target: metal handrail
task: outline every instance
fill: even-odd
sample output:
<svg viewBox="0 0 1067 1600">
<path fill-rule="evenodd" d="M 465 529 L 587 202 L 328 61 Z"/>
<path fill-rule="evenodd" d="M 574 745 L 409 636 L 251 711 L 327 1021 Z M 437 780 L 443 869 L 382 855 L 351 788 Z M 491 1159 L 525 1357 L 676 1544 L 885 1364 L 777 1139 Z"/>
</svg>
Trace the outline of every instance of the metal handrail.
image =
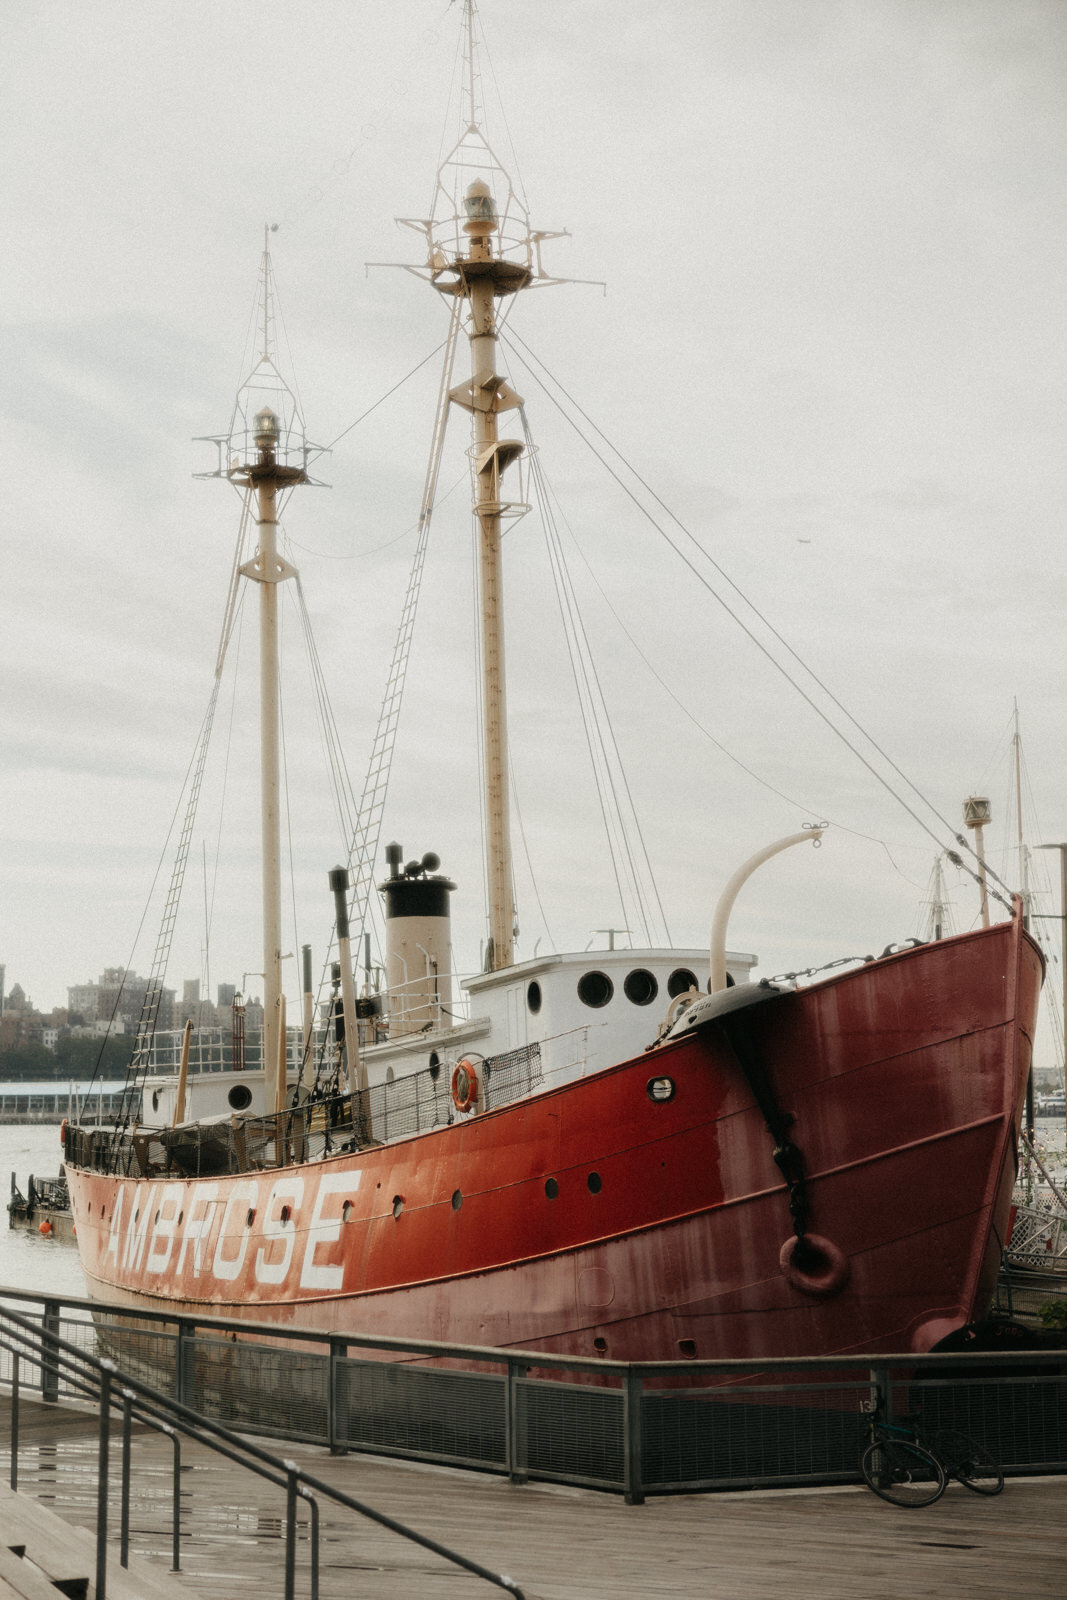
<svg viewBox="0 0 1067 1600">
<path fill-rule="evenodd" d="M 152 1323 L 282 1342 L 288 1346 L 313 1345 L 325 1350 L 332 1345 L 502 1366 L 514 1362 L 549 1373 L 595 1373 L 608 1384 L 621 1388 L 628 1378 L 690 1378 L 700 1375 L 743 1378 L 760 1374 L 772 1381 L 775 1373 L 817 1374 L 821 1372 L 865 1372 L 873 1362 L 919 1372 L 979 1363 L 984 1367 L 1009 1369 L 1020 1362 L 1019 1349 L 970 1351 L 917 1352 L 908 1350 L 811 1356 L 687 1359 L 632 1362 L 523 1348 L 467 1344 L 373 1333 L 357 1329 L 342 1333 L 239 1318 L 225 1318 L 138 1306 L 135 1311 L 129 1306 L 62 1294 L 26 1290 L 0 1285 L 0 1313 L 6 1299 L 35 1304 L 57 1314 L 63 1307 L 92 1314 L 93 1321 L 110 1315 L 134 1317 L 138 1324 Z M 1028 1364 L 1041 1367 L 1063 1365 L 1063 1351 L 1027 1349 L 1024 1356 Z"/>
<path fill-rule="evenodd" d="M 310 1508 L 311 1532 L 310 1600 L 318 1600 L 319 1524 L 317 1495 L 359 1514 L 514 1596 L 516 1600 L 525 1600 L 517 1582 L 493 1571 L 302 1470 L 294 1461 L 281 1458 L 135 1378 L 120 1374 L 114 1362 L 87 1354 L 46 1326 L 41 1326 L 0 1305 L 0 1348 L 12 1355 L 12 1488 L 17 1487 L 17 1469 L 20 1357 L 54 1373 L 62 1372 L 74 1391 L 99 1400 L 99 1453 L 96 1600 L 106 1600 L 106 1582 L 110 1419 L 112 1407 L 122 1405 L 124 1446 L 122 1554 L 128 1555 L 128 1448 L 133 1419 L 174 1438 L 185 1436 L 286 1491 L 285 1600 L 295 1600 L 295 1561 L 298 1499 L 306 1500 Z M 179 1461 L 177 1457 L 174 1472 L 174 1570 L 179 1570 Z M 123 1384 L 118 1396 L 114 1393 L 117 1378 Z"/>
</svg>

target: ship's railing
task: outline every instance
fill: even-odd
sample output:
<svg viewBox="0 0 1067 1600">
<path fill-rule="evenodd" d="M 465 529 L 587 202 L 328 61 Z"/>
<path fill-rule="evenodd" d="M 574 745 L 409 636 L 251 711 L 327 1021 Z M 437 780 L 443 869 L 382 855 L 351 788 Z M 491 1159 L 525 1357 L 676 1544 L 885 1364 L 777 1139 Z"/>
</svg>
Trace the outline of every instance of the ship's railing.
<svg viewBox="0 0 1067 1600">
<path fill-rule="evenodd" d="M 1008 1254 L 1013 1264 L 1029 1268 L 1054 1268 L 1067 1272 L 1067 1211 L 1057 1195 L 1036 1196 L 1029 1204 L 1018 1204 L 1015 1211 Z"/>
<path fill-rule="evenodd" d="M 170 1128 L 139 1125 L 117 1136 L 112 1126 L 74 1125 L 66 1130 L 65 1159 L 78 1167 L 142 1176 L 174 1171 L 186 1176 L 216 1176 L 304 1162 L 449 1125 L 460 1114 L 453 1099 L 449 1068 L 442 1063 L 356 1093 L 314 1099 L 271 1115 L 240 1115 Z M 477 1057 L 482 1110 L 492 1110 L 527 1094 L 542 1083 L 540 1046 L 536 1043 L 488 1058 Z"/>
<path fill-rule="evenodd" d="M 295 1600 L 297 1589 L 296 1559 L 301 1501 L 308 1510 L 311 1598 L 319 1600 L 320 1505 L 326 1501 L 363 1516 L 468 1573 L 522 1600 L 523 1592 L 514 1581 L 378 1511 L 226 1427 L 212 1414 L 199 1411 L 129 1370 L 134 1363 L 92 1351 L 67 1335 L 74 1331 L 54 1301 L 44 1301 L 44 1315 L 39 1320 L 0 1304 L 0 1356 L 10 1388 L 9 1431 L 9 1480 L 12 1490 L 18 1489 L 21 1402 L 27 1391 L 55 1403 L 61 1394 L 96 1406 L 98 1420 L 95 1600 L 106 1600 L 114 1421 L 121 1419 L 119 1560 L 123 1567 L 129 1566 L 134 1425 L 165 1435 L 173 1444 L 171 1511 L 172 1571 L 181 1570 L 181 1441 L 190 1441 L 238 1465 L 284 1494 L 284 1600 Z"/>
<path fill-rule="evenodd" d="M 716 1489 L 857 1482 L 866 1411 L 874 1400 L 896 1414 L 921 1413 L 926 1428 L 956 1428 L 979 1439 L 1010 1474 L 1067 1470 L 1067 1351 L 964 1352 L 794 1359 L 789 1361 L 631 1363 L 350 1333 L 337 1334 L 104 1305 L 0 1289 L 72 1346 L 113 1361 L 120 1372 L 156 1385 L 179 1404 L 244 1433 L 506 1474 L 515 1482 L 540 1479 L 618 1492 L 634 1503 L 649 1495 Z M 71 1392 L 61 1371 L 44 1365 L 40 1382 L 46 1399 Z"/>
</svg>

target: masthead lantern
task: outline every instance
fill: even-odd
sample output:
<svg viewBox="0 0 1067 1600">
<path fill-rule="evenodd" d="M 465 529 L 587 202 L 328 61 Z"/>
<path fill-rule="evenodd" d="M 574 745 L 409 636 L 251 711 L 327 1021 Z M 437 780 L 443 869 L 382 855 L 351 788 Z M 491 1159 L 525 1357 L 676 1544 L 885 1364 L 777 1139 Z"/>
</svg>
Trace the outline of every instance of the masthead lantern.
<svg viewBox="0 0 1067 1600">
<path fill-rule="evenodd" d="M 465 194 L 464 205 L 468 220 L 464 230 L 472 234 L 493 232 L 497 226 L 497 218 L 491 192 L 487 183 L 479 178 L 470 184 Z"/>
<path fill-rule="evenodd" d="M 279 436 L 279 424 L 277 415 L 268 407 L 263 407 L 255 416 L 253 426 L 253 438 L 256 448 L 262 451 L 273 449 L 277 444 Z"/>
</svg>

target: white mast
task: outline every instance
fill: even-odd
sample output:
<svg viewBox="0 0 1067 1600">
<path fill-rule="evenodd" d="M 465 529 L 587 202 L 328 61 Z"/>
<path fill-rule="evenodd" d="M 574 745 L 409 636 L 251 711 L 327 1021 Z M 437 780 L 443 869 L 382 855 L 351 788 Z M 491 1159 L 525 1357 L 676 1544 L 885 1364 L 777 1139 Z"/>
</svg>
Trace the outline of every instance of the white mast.
<svg viewBox="0 0 1067 1600">
<path fill-rule="evenodd" d="M 509 807 L 501 545 L 507 522 L 527 512 L 521 483 L 509 499 L 501 489 L 504 471 L 524 455 L 522 440 L 499 438 L 499 414 L 522 407 L 523 401 L 498 372 L 497 302 L 531 285 L 558 283 L 541 266 L 541 244 L 559 233 L 531 229 L 525 203 L 482 130 L 474 0 L 464 0 L 464 67 L 460 83 L 462 132 L 439 166 L 429 218 L 401 220 L 424 236 L 428 248 L 425 266 L 407 268 L 428 279 L 441 293 L 465 303 L 471 351 L 471 378 L 448 391 L 449 400 L 472 414 L 473 505 L 479 554 L 479 637 L 482 671 L 482 748 L 485 788 L 486 866 L 489 930 L 486 970 L 506 968 L 513 961 L 514 913 Z"/>
<path fill-rule="evenodd" d="M 522 401 L 498 373 L 496 301 L 527 287 L 532 277 L 527 246 L 524 262 L 505 259 L 503 239 L 494 251 L 494 236 L 501 232 L 490 184 L 480 177 L 466 187 L 463 202 L 466 251 L 457 233 L 455 257 L 447 264 L 455 280 L 447 286 L 468 301 L 472 378 L 451 391 L 450 400 L 472 412 L 473 508 L 477 526 L 479 561 L 478 579 L 482 681 L 482 728 L 489 935 L 486 970 L 500 970 L 513 961 L 514 913 L 510 832 L 504 632 L 502 605 L 502 519 L 515 508 L 501 499 L 501 478 L 506 468 L 524 453 L 521 441 L 499 439 L 498 414 L 521 407 Z M 467 162 L 495 172 L 507 185 L 507 203 L 513 202 L 510 182 L 490 151 L 479 126 L 473 0 L 466 0 L 465 129 L 460 146 L 467 145 Z M 472 145 L 482 159 L 470 160 Z"/>
<path fill-rule="evenodd" d="M 260 586 L 260 748 L 264 1011 L 262 1059 L 269 1109 L 282 1110 L 286 1089 L 283 986 L 282 982 L 280 716 L 278 586 L 298 573 L 278 552 L 278 498 L 296 485 L 309 481 L 306 466 L 308 450 L 296 401 L 276 368 L 272 352 L 273 307 L 269 231 L 265 229 L 261 271 L 262 293 L 259 322 L 261 345 L 258 362 L 238 393 L 229 435 L 220 441 L 220 472 L 253 499 L 258 536 L 256 554 L 237 570 Z M 275 403 L 253 407 L 267 393 Z"/>
<path fill-rule="evenodd" d="M 465 199 L 469 252 L 456 263 L 470 310 L 471 381 L 451 396 L 473 413 L 474 511 L 478 526 L 483 718 L 483 740 L 490 948 L 486 964 L 489 971 L 507 967 L 512 963 L 514 918 L 510 837 L 504 641 L 503 637 L 500 479 L 506 466 L 523 452 L 520 442 L 498 440 L 498 412 L 522 404 L 497 373 L 496 298 L 524 285 L 515 279 L 516 269 L 525 283 L 529 273 L 493 255 L 493 235 L 498 227 L 492 196 L 485 181 L 477 180 L 468 187 Z"/>
</svg>

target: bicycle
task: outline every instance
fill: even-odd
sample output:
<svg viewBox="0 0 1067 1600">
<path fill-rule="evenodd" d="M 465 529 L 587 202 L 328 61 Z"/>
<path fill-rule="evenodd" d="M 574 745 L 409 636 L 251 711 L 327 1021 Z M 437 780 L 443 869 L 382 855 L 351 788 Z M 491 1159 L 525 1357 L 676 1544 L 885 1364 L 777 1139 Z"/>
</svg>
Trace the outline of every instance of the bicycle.
<svg viewBox="0 0 1067 1600">
<path fill-rule="evenodd" d="M 870 1405 L 869 1439 L 861 1455 L 860 1468 L 864 1480 L 876 1495 L 893 1504 L 911 1508 L 932 1504 L 943 1494 L 949 1478 L 954 1478 L 973 1492 L 993 1496 L 1003 1490 L 1003 1472 L 996 1460 L 976 1441 L 956 1429 L 936 1430 L 925 1437 L 916 1430 L 917 1417 L 905 1417 L 891 1423 L 885 1416 L 881 1402 Z"/>
</svg>

